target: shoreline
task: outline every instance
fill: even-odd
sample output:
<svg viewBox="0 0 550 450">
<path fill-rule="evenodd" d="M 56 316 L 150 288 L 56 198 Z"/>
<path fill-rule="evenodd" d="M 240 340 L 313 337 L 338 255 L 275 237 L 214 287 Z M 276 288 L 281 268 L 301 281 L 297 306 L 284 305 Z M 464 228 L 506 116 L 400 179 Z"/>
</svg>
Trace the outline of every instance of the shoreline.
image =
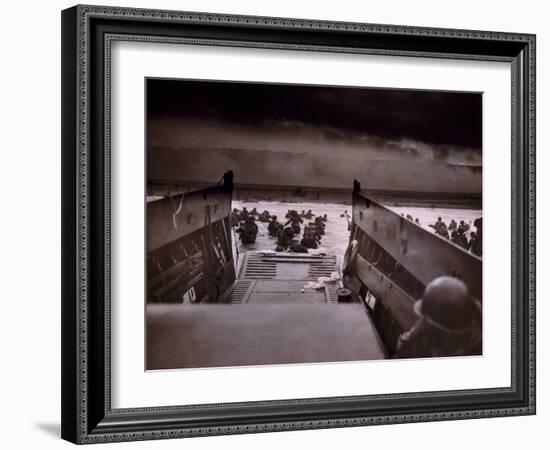
<svg viewBox="0 0 550 450">
<path fill-rule="evenodd" d="M 252 186 L 235 184 L 233 195 L 233 200 L 248 202 L 262 201 L 292 203 L 298 204 L 303 203 L 332 203 L 351 206 L 352 202 L 352 189 L 338 189 L 322 187 L 318 188 L 298 186 Z M 363 191 L 366 195 L 387 206 L 425 207 L 432 208 L 482 209 L 482 193 L 413 192 L 382 190 L 374 190 L 364 189 Z M 154 197 L 172 196 L 201 189 L 213 184 L 209 183 L 169 184 L 158 181 L 154 182 L 149 180 L 147 184 L 147 197 Z"/>
</svg>

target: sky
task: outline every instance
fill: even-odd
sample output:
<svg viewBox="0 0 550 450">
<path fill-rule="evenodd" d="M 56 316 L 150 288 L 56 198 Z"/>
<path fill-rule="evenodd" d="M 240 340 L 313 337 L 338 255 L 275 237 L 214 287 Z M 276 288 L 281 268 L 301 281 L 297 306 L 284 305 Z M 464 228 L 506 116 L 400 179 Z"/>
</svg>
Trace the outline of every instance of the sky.
<svg viewBox="0 0 550 450">
<path fill-rule="evenodd" d="M 482 94 L 474 93 L 300 85 L 153 79 L 146 81 L 147 97 L 147 128 L 148 178 L 177 181 L 217 181 L 225 170 L 233 169 L 236 174 L 236 183 L 297 185 L 341 188 L 350 186 L 354 177 L 376 189 L 476 192 L 481 190 Z M 425 179 L 428 171 L 432 179 Z"/>
</svg>

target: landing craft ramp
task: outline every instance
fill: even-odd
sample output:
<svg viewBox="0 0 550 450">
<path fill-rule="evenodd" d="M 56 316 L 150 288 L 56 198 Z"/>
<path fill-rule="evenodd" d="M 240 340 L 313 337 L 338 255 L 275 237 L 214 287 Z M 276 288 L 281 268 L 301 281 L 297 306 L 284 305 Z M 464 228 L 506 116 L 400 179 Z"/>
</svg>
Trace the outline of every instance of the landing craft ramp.
<svg viewBox="0 0 550 450">
<path fill-rule="evenodd" d="M 147 368 L 152 369 L 218 367 L 298 363 L 349 361 L 383 359 L 384 355 L 374 330 L 366 315 L 362 305 L 358 304 L 286 303 L 251 303 L 234 305 L 222 304 L 181 305 L 157 304 L 148 306 Z"/>
<path fill-rule="evenodd" d="M 240 267 L 239 277 L 228 299 L 232 303 L 263 303 L 275 301 L 280 302 L 308 302 L 333 303 L 337 302 L 336 283 L 329 284 L 321 289 L 304 289 L 304 285 L 321 277 L 330 277 L 331 273 L 337 270 L 336 263 L 336 257 L 332 255 L 321 255 L 278 253 L 247 252 Z"/>
<path fill-rule="evenodd" d="M 244 256 L 237 280 L 220 303 L 213 304 L 205 303 L 192 305 L 180 304 L 150 304 L 147 309 L 148 325 L 147 368 L 153 369 L 215 367 L 272 364 L 353 361 L 385 358 L 384 352 L 374 327 L 363 305 L 359 303 L 338 303 L 336 292 L 338 286 L 335 282 L 320 289 L 304 288 L 307 283 L 336 270 L 336 258 L 330 255 L 282 254 L 247 252 Z"/>
</svg>

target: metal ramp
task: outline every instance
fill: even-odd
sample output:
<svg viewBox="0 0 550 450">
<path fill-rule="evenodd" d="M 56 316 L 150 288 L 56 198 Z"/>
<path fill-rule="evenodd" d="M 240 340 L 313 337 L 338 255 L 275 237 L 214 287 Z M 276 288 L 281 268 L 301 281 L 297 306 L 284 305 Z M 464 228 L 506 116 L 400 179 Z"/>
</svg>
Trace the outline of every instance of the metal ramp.
<svg viewBox="0 0 550 450">
<path fill-rule="evenodd" d="M 239 278 L 246 279 L 267 279 L 290 280 L 303 280 L 310 281 L 322 276 L 330 276 L 331 272 L 336 271 L 336 256 L 332 255 L 316 255 L 304 254 L 247 252 L 244 256 L 244 261 L 241 269 Z"/>
<path fill-rule="evenodd" d="M 232 289 L 226 299 L 226 302 L 233 304 L 245 303 L 249 296 L 254 284 L 254 280 L 237 280 L 234 284 Z"/>
<path fill-rule="evenodd" d="M 336 282 L 317 290 L 304 287 L 308 282 L 336 271 L 336 257 L 304 254 L 280 254 L 249 252 L 244 255 L 237 279 L 220 303 L 147 305 L 147 369 L 242 366 L 247 365 L 369 360 L 385 358 L 385 353 L 371 320 L 361 303 L 338 303 L 336 291 L 340 285 Z"/>
<path fill-rule="evenodd" d="M 147 306 L 147 370 L 159 369 L 244 366 L 267 364 L 280 364 L 375 360 L 385 358 L 385 354 L 375 330 L 362 305 L 357 303 L 351 304 L 266 304 L 199 304 L 195 305 L 169 304 L 152 304 Z"/>
<path fill-rule="evenodd" d="M 240 272 L 240 277 L 235 283 L 232 290 L 226 298 L 226 303 L 337 303 L 336 291 L 339 286 L 335 283 L 323 289 L 317 290 L 303 287 L 310 281 L 315 281 L 320 277 L 329 277 L 331 273 L 337 270 L 336 263 L 336 257 L 332 255 L 318 255 L 300 254 L 248 252 L 244 255 L 244 259 Z"/>
</svg>

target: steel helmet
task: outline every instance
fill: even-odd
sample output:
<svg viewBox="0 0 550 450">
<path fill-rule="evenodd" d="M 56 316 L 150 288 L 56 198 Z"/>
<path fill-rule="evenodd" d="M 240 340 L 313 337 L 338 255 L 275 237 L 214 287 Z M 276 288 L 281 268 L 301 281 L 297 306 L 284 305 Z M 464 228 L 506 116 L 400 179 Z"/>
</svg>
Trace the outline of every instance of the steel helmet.
<svg viewBox="0 0 550 450">
<path fill-rule="evenodd" d="M 467 331 L 474 325 L 480 312 L 479 304 L 472 299 L 465 283 L 457 278 L 449 276 L 440 276 L 429 283 L 425 289 L 422 298 L 414 304 L 414 309 L 417 314 L 422 317 L 430 324 L 443 331 L 450 333 L 459 333 Z"/>
</svg>

